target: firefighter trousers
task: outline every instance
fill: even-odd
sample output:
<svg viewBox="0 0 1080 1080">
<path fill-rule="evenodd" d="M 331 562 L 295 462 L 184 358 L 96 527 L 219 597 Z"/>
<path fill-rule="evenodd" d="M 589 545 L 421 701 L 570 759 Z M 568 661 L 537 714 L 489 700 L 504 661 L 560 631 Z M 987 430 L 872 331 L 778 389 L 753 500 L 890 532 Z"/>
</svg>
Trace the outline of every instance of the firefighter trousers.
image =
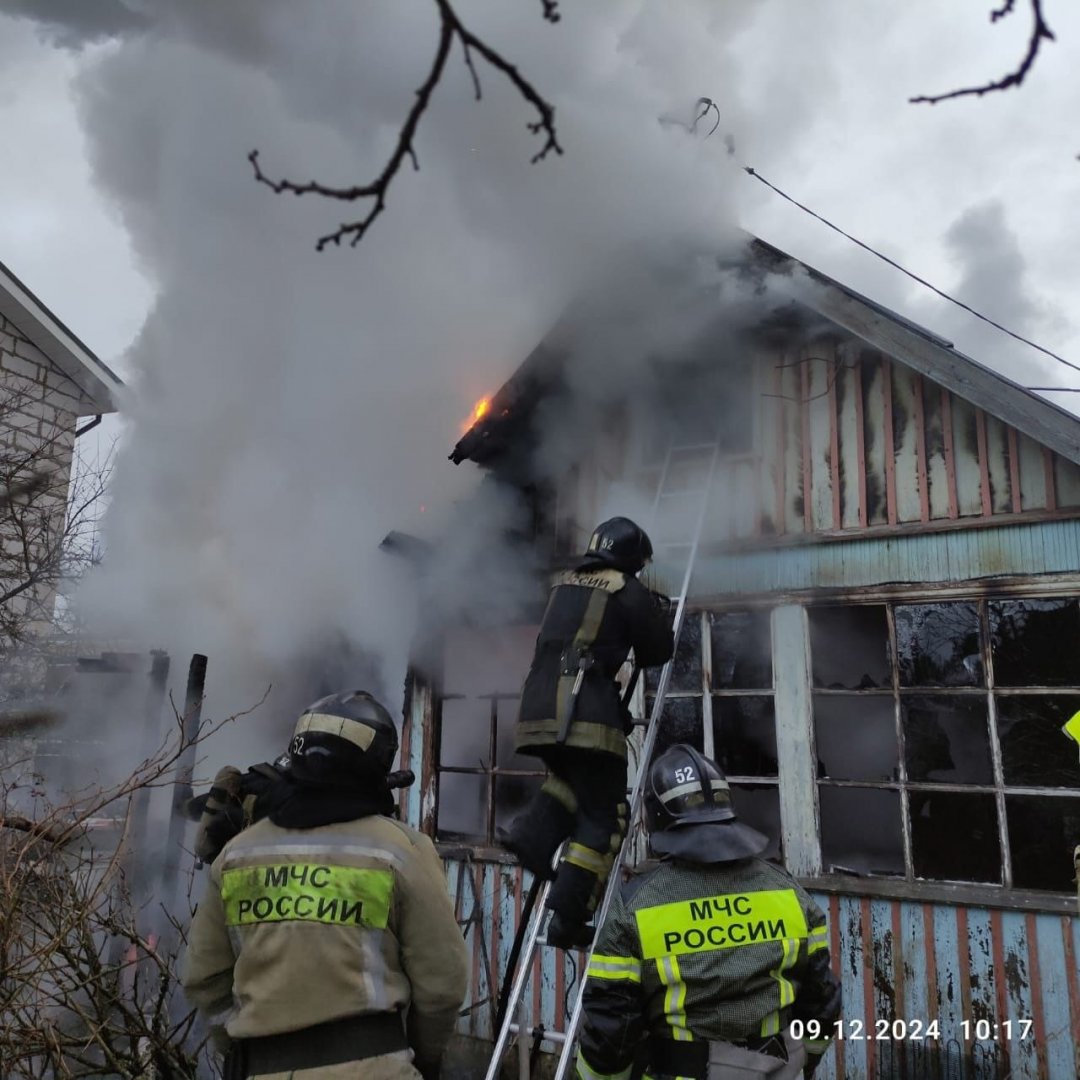
<svg viewBox="0 0 1080 1080">
<path fill-rule="evenodd" d="M 561 842 L 568 839 L 546 904 L 566 923 L 585 925 L 597 907 L 627 828 L 626 761 L 612 754 L 556 746 L 543 752 L 548 775 L 539 793 L 511 825 L 507 843 L 531 872 L 550 877 L 552 859 Z"/>
</svg>

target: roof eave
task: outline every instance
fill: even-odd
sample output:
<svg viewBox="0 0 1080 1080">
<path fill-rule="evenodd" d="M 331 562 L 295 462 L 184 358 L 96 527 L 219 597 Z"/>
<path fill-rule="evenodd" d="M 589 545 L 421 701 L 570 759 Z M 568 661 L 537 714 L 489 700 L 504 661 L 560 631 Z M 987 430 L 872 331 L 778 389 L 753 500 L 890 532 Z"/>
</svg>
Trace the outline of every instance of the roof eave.
<svg viewBox="0 0 1080 1080">
<path fill-rule="evenodd" d="M 23 334 L 70 378 L 82 392 L 83 398 L 77 411 L 79 415 L 95 415 L 115 412 L 118 407 L 114 395 L 123 385 L 122 381 L 5 266 L 0 262 L 0 313 L 16 325 Z"/>
</svg>

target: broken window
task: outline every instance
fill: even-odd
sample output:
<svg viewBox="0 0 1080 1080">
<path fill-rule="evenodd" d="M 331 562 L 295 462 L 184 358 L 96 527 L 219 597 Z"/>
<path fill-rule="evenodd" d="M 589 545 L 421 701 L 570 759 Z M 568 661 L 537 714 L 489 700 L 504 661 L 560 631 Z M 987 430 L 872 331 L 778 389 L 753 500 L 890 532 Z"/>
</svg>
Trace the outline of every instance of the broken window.
<svg viewBox="0 0 1080 1080">
<path fill-rule="evenodd" d="M 771 620 L 769 610 L 713 612 L 709 616 L 711 655 L 712 687 L 717 690 L 773 690 L 772 665 Z"/>
<path fill-rule="evenodd" d="M 1080 698 L 1064 695 L 1008 696 L 998 698 L 998 727 L 1005 782 L 1011 786 L 1062 787 L 1080 788 L 1080 770 L 1075 753 L 1068 752 L 1076 745 L 1066 741 L 1060 728 L 1080 706 Z"/>
<path fill-rule="evenodd" d="M 774 840 L 773 852 L 779 849 L 779 827 L 778 765 L 771 653 L 771 617 L 768 610 L 687 612 L 677 647 L 672 677 L 653 757 L 676 743 L 685 743 L 713 756 L 738 791 L 746 795 L 748 820 Z M 650 691 L 655 690 L 659 674 L 655 669 L 648 681 Z M 650 715 L 655 694 L 648 692 L 644 701 Z M 736 808 L 741 817 L 744 809 L 737 795 Z"/>
<path fill-rule="evenodd" d="M 853 787 L 822 787 L 819 793 L 821 822 L 822 860 L 827 872 L 853 872 L 860 875 L 895 875 L 904 873 L 904 854 L 901 828 L 900 795 L 899 791 Z"/>
<path fill-rule="evenodd" d="M 989 734 L 986 696 L 903 696 L 900 700 L 908 780 L 914 781 L 990 785 L 994 783 Z"/>
<path fill-rule="evenodd" d="M 916 879 L 980 882 L 1033 889 L 1069 889 L 1073 880 L 1072 849 L 1080 840 L 1080 767 L 1060 728 L 1080 706 L 1080 669 L 1074 673 L 1074 657 L 1080 655 L 1080 608 L 1074 598 L 924 602 L 814 608 L 808 611 L 812 654 L 814 728 L 824 866 L 864 874 L 894 874 Z"/>
<path fill-rule="evenodd" d="M 542 781 L 544 769 L 537 759 L 515 754 L 513 737 L 522 685 L 532 658 L 537 626 L 525 625 L 484 629 L 463 629 L 449 637 L 444 656 L 443 692 L 438 701 L 436 730 L 438 790 L 437 837 L 491 844 L 494 840 L 496 823 L 512 818 L 525 804 Z"/>
<path fill-rule="evenodd" d="M 892 686 L 888 629 L 885 608 L 880 606 L 810 608 L 809 615 L 813 682 L 815 687 L 830 689 L 865 689 Z"/>
<path fill-rule="evenodd" d="M 899 605 L 895 609 L 896 647 L 899 663 L 899 678 L 901 686 L 977 686 L 983 682 L 982 655 L 977 607 L 971 603 L 942 603 L 938 604 Z"/>
<path fill-rule="evenodd" d="M 998 687 L 1044 686 L 1049 687 L 1080 685 L 1080 600 L 1070 599 L 1028 599 L 993 601 L 988 604 L 995 680 Z"/>
<path fill-rule="evenodd" d="M 909 796 L 912 852 L 915 876 L 920 878 L 980 882 L 1000 884 L 1002 880 L 997 807 L 994 794 L 940 791 L 910 791 Z"/>
<path fill-rule="evenodd" d="M 773 696 L 722 696 L 714 694 L 712 700 L 714 743 L 716 759 L 727 776 L 745 777 L 778 777 L 778 772 L 774 704 Z"/>
<path fill-rule="evenodd" d="M 814 716 L 816 728 L 817 769 L 819 777 L 836 780 L 891 781 L 898 779 L 898 751 L 894 705 L 891 697 L 844 697 L 832 695 L 814 694 Z"/>
</svg>

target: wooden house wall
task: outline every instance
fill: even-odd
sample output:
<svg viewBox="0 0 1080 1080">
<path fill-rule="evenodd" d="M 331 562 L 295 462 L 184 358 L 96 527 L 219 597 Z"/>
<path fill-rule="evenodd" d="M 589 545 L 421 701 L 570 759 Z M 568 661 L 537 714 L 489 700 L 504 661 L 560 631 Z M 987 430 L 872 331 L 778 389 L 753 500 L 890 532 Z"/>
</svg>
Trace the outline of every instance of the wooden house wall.
<svg viewBox="0 0 1080 1080">
<path fill-rule="evenodd" d="M 836 1041 L 815 1076 L 828 1080 L 940 1080 L 1065 1080 L 1080 1074 L 1080 920 L 1068 916 L 817 893 L 814 898 L 827 914 L 834 968 L 843 983 L 845 1039 Z M 497 995 L 529 877 L 512 864 L 468 858 L 448 858 L 448 885 L 471 950 L 473 975 L 458 1032 L 480 1039 L 491 1040 Z M 525 1001 L 531 1024 L 561 1032 L 582 970 L 582 956 L 541 949 Z M 997 1038 L 977 1039 L 976 1021 L 988 1021 Z M 1012 1022 L 1011 1039 L 1002 1034 L 1001 1022 Z"/>
<path fill-rule="evenodd" d="M 745 407 L 755 412 L 752 449 L 722 458 L 716 474 L 706 541 L 721 541 L 703 560 L 695 591 L 701 596 L 820 592 L 911 582 L 957 585 L 987 577 L 1072 574 L 1080 563 L 1080 531 L 1073 520 L 1080 512 L 1080 468 L 930 380 L 851 338 L 794 353 L 758 355 Z M 816 899 L 828 915 L 834 966 L 843 983 L 848 1038 L 831 1050 L 817 1075 L 827 1080 L 893 1077 L 962 1080 L 1061 1078 L 1080 1076 L 1080 919 L 1060 913 L 816 892 Z M 445 849 L 449 888 L 472 951 L 472 981 L 459 1032 L 490 1039 L 496 1000 L 528 880 L 519 867 L 489 850 Z M 651 502 L 659 483 L 660 463 L 635 460 L 632 431 L 608 432 L 594 454 L 574 467 L 559 491 L 554 513 L 560 549 L 578 552 L 610 495 L 634 489 L 638 506 Z M 419 684 L 412 691 L 403 754 L 422 781 L 401 797 L 407 819 L 434 832 L 436 795 L 431 749 L 431 693 Z M 560 1032 L 582 972 L 582 958 L 542 949 L 526 999 L 532 1023 Z M 1014 1022 L 1011 1037 L 980 1040 L 962 1021 Z M 906 1038 L 877 1039 L 879 1021 L 907 1021 Z M 912 1039 L 914 1021 L 937 1022 L 936 1037 Z M 1021 1039 L 1021 1021 L 1031 1021 L 1027 1038 Z"/>
<path fill-rule="evenodd" d="M 733 407 L 752 410 L 754 417 L 753 449 L 721 458 L 717 469 L 706 536 L 709 541 L 747 541 L 824 538 L 869 530 L 941 528 L 1073 513 L 1080 509 L 1080 467 L 896 361 L 851 339 L 791 352 L 762 353 L 754 358 L 752 379 L 744 402 L 717 401 L 718 423 Z M 569 551 L 585 537 L 613 484 L 630 485 L 641 503 L 650 504 L 663 473 L 658 459 L 643 467 L 635 463 L 632 435 L 614 443 L 610 437 L 567 476 L 558 497 L 559 539 Z"/>
</svg>

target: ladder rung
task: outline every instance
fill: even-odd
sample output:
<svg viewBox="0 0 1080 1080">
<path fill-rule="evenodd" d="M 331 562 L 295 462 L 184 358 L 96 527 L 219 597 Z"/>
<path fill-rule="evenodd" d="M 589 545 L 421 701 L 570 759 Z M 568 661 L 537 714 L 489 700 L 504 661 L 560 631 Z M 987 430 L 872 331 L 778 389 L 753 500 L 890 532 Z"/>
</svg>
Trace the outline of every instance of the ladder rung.
<svg viewBox="0 0 1080 1080">
<path fill-rule="evenodd" d="M 550 1041 L 556 1043 L 565 1043 L 567 1036 L 565 1032 L 559 1031 L 550 1031 L 545 1029 L 541 1032 L 538 1027 L 526 1028 L 526 1034 L 533 1036 L 541 1035 L 542 1041 Z M 520 1025 L 516 1023 L 511 1023 L 508 1028 L 512 1034 L 518 1034 L 520 1030 Z"/>
</svg>

